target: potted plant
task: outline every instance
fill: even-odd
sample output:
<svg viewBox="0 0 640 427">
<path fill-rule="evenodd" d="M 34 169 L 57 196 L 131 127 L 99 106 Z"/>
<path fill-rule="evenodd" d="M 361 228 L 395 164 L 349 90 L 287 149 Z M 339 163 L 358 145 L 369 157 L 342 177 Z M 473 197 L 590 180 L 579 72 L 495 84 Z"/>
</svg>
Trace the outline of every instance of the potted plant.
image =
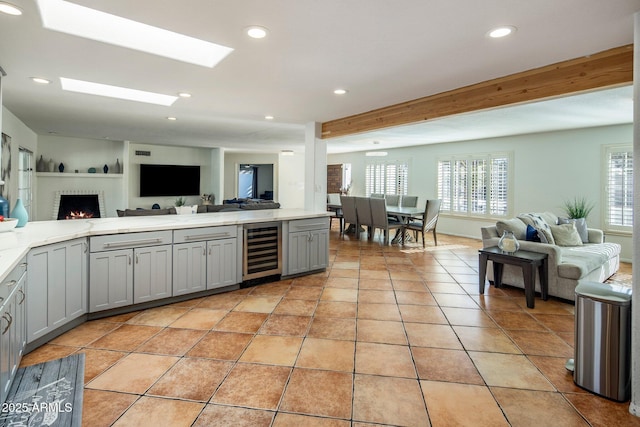
<svg viewBox="0 0 640 427">
<path fill-rule="evenodd" d="M 568 200 L 564 202 L 564 209 L 569 219 L 587 218 L 588 214 L 593 210 L 594 204 L 587 201 L 585 197 L 579 198 L 576 197 L 572 200 Z"/>
<path fill-rule="evenodd" d="M 176 213 L 179 214 L 191 214 L 195 213 L 192 206 L 186 206 L 186 198 L 185 198 L 181 196 L 181 197 L 176 198 L 174 204 L 176 209 Z"/>
</svg>

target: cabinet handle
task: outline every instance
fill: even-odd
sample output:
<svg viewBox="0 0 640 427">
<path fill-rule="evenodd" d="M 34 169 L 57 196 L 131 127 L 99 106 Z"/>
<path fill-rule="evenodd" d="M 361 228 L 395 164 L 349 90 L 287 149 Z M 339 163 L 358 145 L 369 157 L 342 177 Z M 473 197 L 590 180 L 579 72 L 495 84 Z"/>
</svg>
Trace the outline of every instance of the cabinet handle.
<svg viewBox="0 0 640 427">
<path fill-rule="evenodd" d="M 310 233 L 309 234 L 308 241 L 311 242 L 314 240 L 314 235 Z"/>
<path fill-rule="evenodd" d="M 82 243 L 84 250 L 83 248 L 83 253 L 87 253 L 88 247 L 87 243 L 85 242 Z"/>
<path fill-rule="evenodd" d="M 145 244 L 162 243 L 163 240 L 160 238 L 151 238 L 147 239 L 142 239 L 126 241 L 118 242 L 114 242 L 104 243 L 103 246 L 105 248 L 111 248 L 131 246 Z"/>
<path fill-rule="evenodd" d="M 128 255 L 129 266 L 130 265 L 132 264 L 132 259 L 131 255 Z"/>
<path fill-rule="evenodd" d="M 209 255 L 213 254 L 212 253 L 212 249 L 213 248 L 209 247 L 208 252 Z"/>
<path fill-rule="evenodd" d="M 203 247 L 203 256 L 206 256 L 206 247 Z"/>
<path fill-rule="evenodd" d="M 22 296 L 22 298 L 18 304 L 21 305 L 24 301 L 26 297 L 26 295 L 22 289 L 19 289 L 18 292 L 20 292 Z"/>
<path fill-rule="evenodd" d="M 28 265 L 25 261 L 24 263 L 22 263 L 21 262 L 20 267 L 26 269 Z"/>
<path fill-rule="evenodd" d="M 136 264 L 139 264 L 139 256 L 140 255 L 136 254 Z"/>
<path fill-rule="evenodd" d="M 8 282 L 7 281 L 6 286 L 11 287 L 15 285 L 17 283 L 16 280 L 12 280 Z"/>
<path fill-rule="evenodd" d="M 187 241 L 190 240 L 205 240 L 221 238 L 230 236 L 230 233 L 226 232 L 221 232 L 223 233 L 204 234 L 192 235 L 186 235 L 183 239 Z"/>
<path fill-rule="evenodd" d="M 5 312 L 2 317 L 8 322 L 8 323 L 5 329 L 3 330 L 2 335 L 3 335 L 7 332 L 11 325 L 13 320 L 11 315 L 9 312 Z M 4 316 L 9 316 L 9 318 L 8 319 Z"/>
</svg>

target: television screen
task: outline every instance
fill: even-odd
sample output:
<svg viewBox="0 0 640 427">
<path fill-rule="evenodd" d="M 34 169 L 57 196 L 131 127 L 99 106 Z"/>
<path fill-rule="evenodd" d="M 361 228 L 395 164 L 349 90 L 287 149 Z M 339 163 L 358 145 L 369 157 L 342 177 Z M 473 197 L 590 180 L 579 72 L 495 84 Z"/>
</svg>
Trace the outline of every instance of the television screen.
<svg viewBox="0 0 640 427">
<path fill-rule="evenodd" d="M 171 196 L 188 196 L 200 194 L 200 166 L 168 165 L 146 164 L 140 164 L 140 197 Z"/>
</svg>

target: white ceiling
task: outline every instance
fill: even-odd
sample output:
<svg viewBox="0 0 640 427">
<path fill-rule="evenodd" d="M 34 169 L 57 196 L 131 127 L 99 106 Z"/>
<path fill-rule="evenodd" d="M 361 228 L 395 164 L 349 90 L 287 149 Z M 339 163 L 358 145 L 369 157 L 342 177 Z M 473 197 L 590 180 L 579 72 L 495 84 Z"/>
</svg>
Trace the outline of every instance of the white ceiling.
<svg viewBox="0 0 640 427">
<path fill-rule="evenodd" d="M 129 140 L 134 142 L 276 152 L 282 149 L 304 150 L 304 124 L 311 122 L 323 122 L 632 43 L 633 39 L 633 13 L 640 10 L 640 0 L 395 0 L 181 0 L 73 0 L 79 4 L 236 49 L 214 69 L 180 62 L 43 29 L 34 0 L 8 0 L 25 10 L 19 18 L 0 14 L 0 65 L 8 74 L 3 79 L 3 104 L 36 133 L 102 139 Z M 632 122 L 631 88 L 623 88 L 545 102 L 459 116 L 369 134 L 327 140 L 329 153 L 371 149 L 373 140 L 381 142 L 375 148 L 393 147 L 618 123 Z M 174 95 L 183 90 L 194 94 L 191 99 L 179 99 L 171 108 L 66 92 L 60 89 L 59 76 Z M 490 28 L 505 24 L 517 26 L 518 31 L 507 39 L 491 40 L 484 35 Z M 242 30 L 253 24 L 269 28 L 269 36 L 261 40 L 248 39 Z M 52 79 L 52 84 L 43 86 L 31 83 L 32 75 Z M 350 91 L 342 97 L 331 92 L 340 86 Z M 166 120 L 167 115 L 179 118 L 175 123 Z M 275 116 L 273 121 L 263 120 L 267 114 Z"/>
</svg>

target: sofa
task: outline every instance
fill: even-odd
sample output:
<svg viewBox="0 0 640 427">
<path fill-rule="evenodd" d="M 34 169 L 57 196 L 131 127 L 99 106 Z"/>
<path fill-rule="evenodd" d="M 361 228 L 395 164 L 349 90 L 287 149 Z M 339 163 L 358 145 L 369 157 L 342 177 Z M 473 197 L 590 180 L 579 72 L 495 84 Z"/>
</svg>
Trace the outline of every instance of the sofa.
<svg viewBox="0 0 640 427">
<path fill-rule="evenodd" d="M 516 218 L 501 220 L 494 225 L 481 228 L 483 248 L 497 246 L 504 231 L 511 231 L 518 240 L 521 250 L 548 254 L 548 294 L 569 301 L 575 301 L 575 288 L 579 281 L 604 282 L 619 269 L 621 246 L 616 243 L 605 243 L 603 230 L 588 228 L 584 220 L 571 220 L 560 218 L 549 212 L 518 215 Z M 524 289 L 523 272 L 518 266 L 504 265 L 502 283 Z M 487 278 L 493 283 L 493 271 L 491 263 L 487 267 Z M 540 293 L 540 284 L 538 275 L 536 275 L 536 291 Z"/>
<path fill-rule="evenodd" d="M 270 202 L 252 203 L 227 203 L 220 205 L 197 205 L 197 213 L 205 213 L 222 212 L 248 210 L 271 209 L 279 209 L 281 205 L 277 202 L 268 201 Z M 118 217 L 139 216 L 149 216 L 158 215 L 177 214 L 176 207 L 169 207 L 171 208 L 159 209 L 133 209 L 117 210 Z"/>
</svg>

